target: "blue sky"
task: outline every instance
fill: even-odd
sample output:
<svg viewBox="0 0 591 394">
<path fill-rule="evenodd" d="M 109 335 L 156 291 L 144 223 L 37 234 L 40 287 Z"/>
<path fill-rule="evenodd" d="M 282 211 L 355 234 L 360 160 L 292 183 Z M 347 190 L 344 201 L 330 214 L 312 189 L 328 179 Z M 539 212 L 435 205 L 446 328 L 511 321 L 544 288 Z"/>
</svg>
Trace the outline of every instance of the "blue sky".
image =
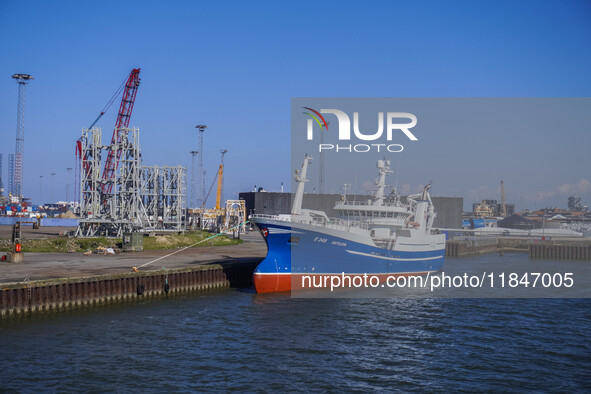
<svg viewBox="0 0 591 394">
<path fill-rule="evenodd" d="M 588 96 L 591 89 L 591 2 L 579 1 L 346 2 L 247 2 L 155 1 L 47 2 L 0 0 L 0 77 L 0 127 L 5 178 L 7 154 L 13 152 L 16 127 L 17 86 L 10 76 L 14 73 L 31 73 L 36 79 L 28 86 L 25 128 L 25 194 L 39 200 L 39 176 L 56 172 L 53 198 L 65 198 L 66 168 L 74 165 L 74 143 L 83 127 L 88 127 L 132 68 L 141 67 L 142 84 L 139 88 L 131 124 L 140 127 L 143 156 L 145 164 L 182 164 L 190 167 L 190 150 L 196 149 L 195 124 L 208 124 L 205 161 L 209 176 L 215 171 L 222 148 L 226 149 L 226 194 L 228 198 L 259 185 L 278 191 L 282 182 L 290 182 L 290 97 L 449 97 L 501 97 Z M 559 171 L 551 177 L 539 177 L 528 182 L 512 182 L 508 198 L 528 206 L 567 205 L 563 191 L 580 193 L 590 204 L 591 194 L 583 180 L 589 180 L 590 156 L 577 159 L 576 169 L 570 163 L 556 162 Z M 469 164 L 482 167 L 491 179 L 459 176 L 452 184 L 440 184 L 437 195 L 463 195 L 468 200 L 478 197 L 476 191 L 488 187 L 497 194 L 497 182 L 505 174 L 497 174 L 489 161 Z M 99 124 L 109 139 L 116 119 L 116 103 Z M 554 150 L 580 146 L 577 140 L 558 146 L 552 136 L 541 135 Z M 477 135 L 465 144 L 467 152 L 483 143 Z M 507 157 L 507 167 L 519 168 L 521 158 Z M 44 182 L 43 197 L 47 201 L 52 194 L 49 182 Z M 589 143 L 589 130 L 580 130 L 581 141 Z M 528 136 L 515 135 L 517 144 L 527 144 Z"/>
</svg>

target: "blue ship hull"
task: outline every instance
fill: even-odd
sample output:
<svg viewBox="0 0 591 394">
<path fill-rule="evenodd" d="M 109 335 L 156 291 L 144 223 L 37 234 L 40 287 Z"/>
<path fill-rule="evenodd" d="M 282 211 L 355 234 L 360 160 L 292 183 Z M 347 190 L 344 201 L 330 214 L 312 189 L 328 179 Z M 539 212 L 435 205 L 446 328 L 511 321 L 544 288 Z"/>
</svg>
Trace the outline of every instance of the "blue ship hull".
<svg viewBox="0 0 591 394">
<path fill-rule="evenodd" d="M 444 264 L 445 248 L 445 239 L 443 235 L 433 236 L 438 242 L 427 244 L 401 244 L 401 247 L 388 250 L 354 240 L 357 236 L 341 231 L 329 231 L 322 227 L 304 225 L 277 220 L 257 218 L 253 220 L 265 238 L 268 248 L 267 256 L 257 267 L 254 274 L 255 287 L 259 293 L 291 290 L 291 278 L 296 275 L 336 275 L 345 274 L 396 275 L 419 274 L 437 271 Z"/>
</svg>

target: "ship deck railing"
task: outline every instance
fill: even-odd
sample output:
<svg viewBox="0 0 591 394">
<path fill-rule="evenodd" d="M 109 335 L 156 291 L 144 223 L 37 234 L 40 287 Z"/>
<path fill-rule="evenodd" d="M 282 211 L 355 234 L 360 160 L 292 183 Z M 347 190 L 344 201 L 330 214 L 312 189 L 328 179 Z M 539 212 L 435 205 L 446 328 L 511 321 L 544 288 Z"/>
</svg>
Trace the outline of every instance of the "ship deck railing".
<svg viewBox="0 0 591 394">
<path fill-rule="evenodd" d="M 379 208 L 380 207 L 388 207 L 405 208 L 410 211 L 411 207 L 407 204 L 403 204 L 400 202 L 385 202 L 380 205 L 375 205 L 370 201 L 340 201 L 335 204 L 334 208 L 346 207 L 363 206 L 367 206 Z"/>
<path fill-rule="evenodd" d="M 331 218 L 327 221 L 322 217 L 317 217 L 286 215 L 254 214 L 249 217 L 252 218 L 262 218 L 286 221 L 336 229 L 348 231 L 353 228 L 357 228 L 365 230 L 370 230 L 377 225 L 383 225 L 386 223 L 377 223 L 373 221 L 350 220 L 338 218 Z M 397 220 L 396 223 L 390 223 L 395 227 L 406 228 L 408 227 L 404 221 Z"/>
<path fill-rule="evenodd" d="M 248 217 L 250 218 L 261 218 L 278 219 L 279 217 L 279 215 L 263 214 L 253 214 Z"/>
</svg>

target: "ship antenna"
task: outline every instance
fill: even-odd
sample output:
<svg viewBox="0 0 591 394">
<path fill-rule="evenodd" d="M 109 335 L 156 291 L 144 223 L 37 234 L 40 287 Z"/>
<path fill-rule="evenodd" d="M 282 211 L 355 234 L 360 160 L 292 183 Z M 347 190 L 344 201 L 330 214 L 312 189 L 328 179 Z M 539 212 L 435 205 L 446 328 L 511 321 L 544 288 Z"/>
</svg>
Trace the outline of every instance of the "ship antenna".
<svg viewBox="0 0 591 394">
<path fill-rule="evenodd" d="M 395 181 L 395 190 L 397 190 L 398 180 L 400 171 L 401 161 L 402 156 L 399 156 L 398 165 L 397 165 Z"/>
<path fill-rule="evenodd" d="M 344 203 L 347 203 L 347 189 L 349 189 L 351 188 L 351 184 L 345 184 L 340 188 L 343 189 L 343 197 Z"/>
<path fill-rule="evenodd" d="M 310 180 L 306 178 L 309 162 L 313 159 L 306 154 L 302 166 L 301 170 L 296 169 L 295 174 L 295 180 L 297 184 L 296 192 L 294 198 L 292 208 L 292 214 L 298 215 L 302 214 L 302 206 L 304 191 L 304 184 Z"/>
</svg>

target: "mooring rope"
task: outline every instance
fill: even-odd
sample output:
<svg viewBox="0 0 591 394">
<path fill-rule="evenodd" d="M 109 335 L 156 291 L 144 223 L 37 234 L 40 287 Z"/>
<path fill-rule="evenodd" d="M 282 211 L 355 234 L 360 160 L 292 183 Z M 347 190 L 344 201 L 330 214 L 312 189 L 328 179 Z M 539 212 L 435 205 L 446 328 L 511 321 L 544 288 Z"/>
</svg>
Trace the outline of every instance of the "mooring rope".
<svg viewBox="0 0 591 394">
<path fill-rule="evenodd" d="M 224 234 L 244 225 L 250 222 L 248 220 L 238 225 L 214 235 L 193 244 L 182 248 L 164 256 L 162 256 L 154 260 L 148 262 L 138 267 L 138 269 L 158 261 L 171 256 L 175 254 L 202 243 L 206 241 Z"/>
</svg>

